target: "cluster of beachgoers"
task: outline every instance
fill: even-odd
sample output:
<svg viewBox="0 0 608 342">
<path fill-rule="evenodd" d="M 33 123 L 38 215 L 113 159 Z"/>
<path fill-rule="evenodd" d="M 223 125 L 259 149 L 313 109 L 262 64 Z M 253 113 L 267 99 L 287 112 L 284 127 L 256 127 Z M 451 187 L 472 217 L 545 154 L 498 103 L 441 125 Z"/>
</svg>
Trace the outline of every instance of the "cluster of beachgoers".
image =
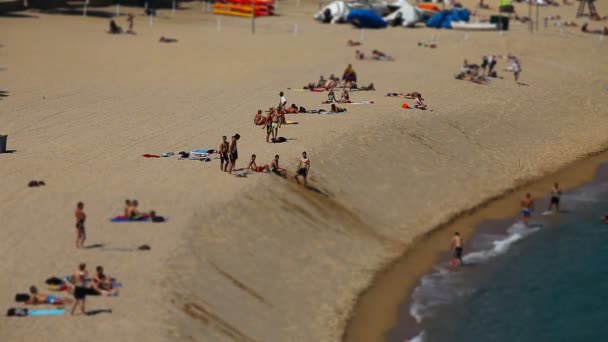
<svg viewBox="0 0 608 342">
<path fill-rule="evenodd" d="M 509 66 L 504 69 L 504 71 L 511 72 L 513 73 L 515 82 L 519 85 L 526 85 L 525 83 L 519 82 L 519 76 L 521 73 L 521 63 L 518 57 L 510 54 L 506 56 L 490 54 L 488 55 L 482 56 L 482 61 L 481 65 L 470 63 L 465 59 L 459 73 L 454 75 L 454 79 L 470 81 L 474 83 L 487 85 L 491 82 L 489 78 L 502 78 L 497 73 L 496 69 L 495 69 L 498 59 L 506 59 Z"/>
</svg>

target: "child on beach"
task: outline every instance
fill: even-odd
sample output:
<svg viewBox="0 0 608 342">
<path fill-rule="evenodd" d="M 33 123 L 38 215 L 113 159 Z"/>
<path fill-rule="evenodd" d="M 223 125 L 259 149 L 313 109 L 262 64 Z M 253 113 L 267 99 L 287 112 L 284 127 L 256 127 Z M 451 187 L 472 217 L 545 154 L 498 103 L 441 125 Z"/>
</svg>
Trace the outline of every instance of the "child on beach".
<svg viewBox="0 0 608 342">
<path fill-rule="evenodd" d="M 336 101 L 334 92 L 332 91 L 334 90 L 330 90 L 328 94 L 328 97 L 326 101 L 323 101 L 324 104 L 328 104 L 333 103 Z"/>
<path fill-rule="evenodd" d="M 341 95 L 341 99 L 337 102 L 342 103 L 351 103 L 349 95 L 348 90 L 344 89 Z"/>
<path fill-rule="evenodd" d="M 75 224 L 76 230 L 76 248 L 84 248 L 84 243 L 86 239 L 85 223 L 86 219 L 86 215 L 83 210 L 84 206 L 83 202 L 78 202 L 77 207 L 75 211 L 76 225 Z"/>
</svg>

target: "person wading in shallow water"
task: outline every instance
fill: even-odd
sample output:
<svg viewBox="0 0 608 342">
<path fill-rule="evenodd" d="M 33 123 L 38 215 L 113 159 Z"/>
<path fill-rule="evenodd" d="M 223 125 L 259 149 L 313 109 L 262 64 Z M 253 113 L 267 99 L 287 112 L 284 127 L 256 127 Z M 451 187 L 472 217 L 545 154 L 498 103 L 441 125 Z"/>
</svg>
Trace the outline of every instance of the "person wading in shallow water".
<svg viewBox="0 0 608 342">
<path fill-rule="evenodd" d="M 530 193 L 527 193 L 526 195 L 521 201 L 522 210 L 521 211 L 523 218 L 523 223 L 527 226 L 529 225 L 529 221 L 534 205 L 534 201 Z"/>
<path fill-rule="evenodd" d="M 454 265 L 457 263 L 453 260 L 458 260 L 461 266 L 464 265 L 463 258 L 462 260 L 463 250 L 463 240 L 459 232 L 455 232 L 453 237 L 451 241 L 451 250 L 452 250 L 454 254 L 453 255 L 452 264 Z"/>
<path fill-rule="evenodd" d="M 552 194 L 548 210 L 554 210 L 555 212 L 559 212 L 560 198 L 561 194 L 561 190 L 558 183 L 554 183 L 554 185 L 552 189 Z"/>
</svg>

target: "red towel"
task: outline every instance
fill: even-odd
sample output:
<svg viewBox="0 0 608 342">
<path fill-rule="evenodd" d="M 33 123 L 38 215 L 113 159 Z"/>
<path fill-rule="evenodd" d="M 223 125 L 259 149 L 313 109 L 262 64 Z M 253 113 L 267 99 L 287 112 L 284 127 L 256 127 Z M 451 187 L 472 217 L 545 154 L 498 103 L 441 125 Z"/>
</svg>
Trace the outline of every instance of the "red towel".
<svg viewBox="0 0 608 342">
<path fill-rule="evenodd" d="M 142 157 L 149 158 L 160 158 L 160 156 L 159 155 L 145 154 L 141 156 L 144 156 Z"/>
</svg>

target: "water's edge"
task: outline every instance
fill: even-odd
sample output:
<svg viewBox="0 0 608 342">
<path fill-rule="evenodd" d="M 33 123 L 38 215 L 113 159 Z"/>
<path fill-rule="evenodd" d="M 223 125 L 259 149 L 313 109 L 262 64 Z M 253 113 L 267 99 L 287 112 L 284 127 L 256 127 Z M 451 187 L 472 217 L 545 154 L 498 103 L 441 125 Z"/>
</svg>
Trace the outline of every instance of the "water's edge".
<svg viewBox="0 0 608 342">
<path fill-rule="evenodd" d="M 548 172 L 541 176 L 521 183 L 499 195 L 490 198 L 471 208 L 453 216 L 445 222 L 418 236 L 409 244 L 401 256 L 376 272 L 370 285 L 358 295 L 357 300 L 348 318 L 342 338 L 344 342 L 363 341 L 384 341 L 386 333 L 397 324 L 399 317 L 399 307 L 406 301 L 423 276 L 431 272 L 433 268 L 446 251 L 453 231 L 460 231 L 467 240 L 476 232 L 478 226 L 489 220 L 512 219 L 519 210 L 519 199 L 529 190 L 538 198 L 546 195 L 554 182 L 558 181 L 563 189 L 576 188 L 593 181 L 600 165 L 608 161 L 608 147 L 604 147 L 576 160 L 553 172 Z"/>
</svg>

